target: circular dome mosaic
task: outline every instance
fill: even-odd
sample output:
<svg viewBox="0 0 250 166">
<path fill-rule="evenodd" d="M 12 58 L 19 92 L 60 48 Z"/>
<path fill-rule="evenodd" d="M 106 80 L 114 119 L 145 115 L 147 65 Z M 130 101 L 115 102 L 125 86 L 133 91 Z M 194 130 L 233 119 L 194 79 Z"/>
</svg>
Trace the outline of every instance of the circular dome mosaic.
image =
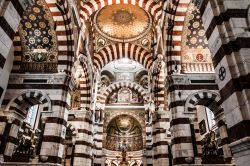
<svg viewBox="0 0 250 166">
<path fill-rule="evenodd" d="M 127 42 L 136 40 L 142 37 L 147 34 L 151 30 L 152 24 L 152 19 L 149 13 L 148 13 L 139 7 L 137 6 L 126 4 L 121 4 L 117 5 L 113 5 L 107 6 L 97 12 L 94 17 L 94 24 L 96 31 L 108 39 L 111 40 L 119 42 Z"/>
</svg>

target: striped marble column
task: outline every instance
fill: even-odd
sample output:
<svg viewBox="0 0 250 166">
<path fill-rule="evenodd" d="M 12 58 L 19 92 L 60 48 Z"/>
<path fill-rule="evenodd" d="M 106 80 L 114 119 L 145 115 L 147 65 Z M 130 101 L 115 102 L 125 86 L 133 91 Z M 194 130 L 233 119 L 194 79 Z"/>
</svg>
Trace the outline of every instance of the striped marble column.
<svg viewBox="0 0 250 166">
<path fill-rule="evenodd" d="M 8 117 L 8 123 L 10 126 L 10 127 L 6 143 L 4 151 L 4 161 L 11 161 L 11 158 L 13 154 L 15 146 L 19 141 L 17 137 L 18 131 L 21 125 L 21 121 L 18 119 L 10 117 Z"/>
<path fill-rule="evenodd" d="M 76 138 L 75 144 L 74 159 L 74 166 L 82 166 L 84 162 L 84 165 L 87 166 L 91 166 L 92 162 L 92 140 L 92 129 L 93 125 L 92 118 L 92 112 L 87 110 L 81 110 L 77 112 L 76 117 L 79 121 L 78 124 L 79 128 L 78 129 L 78 135 Z"/>
<path fill-rule="evenodd" d="M 169 161 L 168 146 L 170 142 L 171 139 L 170 138 L 167 134 L 167 130 L 169 130 L 170 126 L 169 116 L 167 111 L 158 111 L 154 114 L 156 114 L 155 121 L 154 119 L 153 126 L 153 165 L 162 166 L 169 165 Z"/>
<path fill-rule="evenodd" d="M 93 140 L 94 144 L 93 149 L 94 161 L 94 165 L 96 166 L 100 166 L 105 162 L 102 150 L 103 146 L 103 121 L 98 121 L 100 122 L 95 123 L 94 128 L 94 135 Z"/>
<path fill-rule="evenodd" d="M 3 155 L 7 140 L 6 138 L 10 131 L 11 123 L 8 123 L 8 120 L 6 116 L 0 116 L 0 141 L 1 141 L 0 144 L 0 155 Z"/>
<path fill-rule="evenodd" d="M 231 150 L 229 146 L 229 140 L 227 131 L 227 127 L 224 121 L 222 120 L 221 119 L 218 123 L 219 131 L 221 139 L 221 145 L 223 149 L 223 153 L 225 162 L 226 163 L 230 164 L 232 159 L 232 155 Z"/>
<path fill-rule="evenodd" d="M 147 123 L 146 126 L 146 148 L 145 146 L 146 151 L 145 154 L 146 152 L 145 156 L 146 154 L 145 159 L 146 157 L 144 164 L 144 166 L 152 166 L 153 162 L 153 159 L 152 142 L 153 144 L 152 140 L 153 142 L 152 137 L 153 137 L 152 133 L 153 135 L 152 130 L 152 125 L 151 123 Z"/>
<path fill-rule="evenodd" d="M 64 141 L 66 133 L 67 122 L 68 118 L 68 114 L 69 106 L 67 102 L 62 100 L 63 101 L 56 101 L 52 106 L 52 110 L 53 110 L 52 114 L 47 117 L 45 122 L 45 126 L 40 155 L 40 159 L 44 156 L 48 157 L 49 158 L 45 161 L 51 163 L 61 163 L 64 151 Z M 64 96 L 64 91 L 57 90 L 59 91 L 56 93 L 66 99 L 66 96 Z"/>
<path fill-rule="evenodd" d="M 249 60 L 250 43 L 249 28 L 249 0 L 223 0 L 219 1 L 215 0 L 204 0 L 200 7 L 202 18 L 206 32 L 209 47 L 212 54 L 213 61 L 218 80 L 218 84 L 222 100 L 222 105 L 225 112 L 225 119 L 227 124 L 230 141 L 230 146 L 235 159 L 236 165 L 246 166 L 249 165 L 250 159 L 249 154 L 250 156 L 250 111 L 249 98 L 250 94 L 249 87 L 250 78 L 249 75 L 250 71 Z"/>
<path fill-rule="evenodd" d="M 188 114 L 184 114 L 185 106 L 185 98 L 183 90 L 188 89 L 187 80 L 187 78 L 183 75 L 181 75 L 177 74 L 179 75 L 173 75 L 168 78 L 169 79 L 168 88 L 167 86 L 169 97 L 169 109 L 171 113 L 171 120 L 170 124 L 171 128 L 172 138 L 171 142 L 172 146 L 173 164 L 186 164 L 193 163 L 194 152 L 193 151 L 192 139 L 190 125 L 190 121 L 189 116 Z"/>
<path fill-rule="evenodd" d="M 0 79 L 1 77 L 0 86 L 0 105 L 1 105 L 5 91 L 7 87 L 9 75 L 12 67 L 13 55 L 13 48 L 12 41 L 14 38 L 15 32 L 21 19 L 20 15 L 21 16 L 23 12 L 26 7 L 24 4 L 24 1 L 18 0 L 13 1 L 7 0 L 1 0 L 0 5 L 0 57 Z"/>
</svg>

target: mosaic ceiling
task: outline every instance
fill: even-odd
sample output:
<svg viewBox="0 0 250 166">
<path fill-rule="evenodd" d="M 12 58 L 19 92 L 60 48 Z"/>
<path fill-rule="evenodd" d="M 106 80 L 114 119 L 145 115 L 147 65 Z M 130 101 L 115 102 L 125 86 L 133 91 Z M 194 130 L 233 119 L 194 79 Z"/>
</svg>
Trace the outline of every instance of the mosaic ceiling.
<svg viewBox="0 0 250 166">
<path fill-rule="evenodd" d="M 117 5 L 113 5 L 107 6 L 102 9 L 95 14 L 94 19 L 94 24 L 95 28 L 101 35 L 110 40 L 118 42 L 127 42 L 136 40 L 140 38 L 150 32 L 152 24 L 152 19 L 149 13 L 146 12 L 142 9 L 137 6 L 125 4 L 121 4 Z"/>
<path fill-rule="evenodd" d="M 34 5 L 28 8 L 25 12 L 20 23 L 19 28 L 19 32 L 21 40 L 23 55 L 22 61 L 27 65 L 22 66 L 25 68 L 29 71 L 35 71 L 39 72 L 41 70 L 53 70 L 55 66 L 45 65 L 48 67 L 52 67 L 53 69 L 45 69 L 43 65 L 39 64 L 39 63 L 48 62 L 52 63 L 57 61 L 57 43 L 56 34 L 54 28 L 54 23 L 51 14 L 44 1 L 45 0 L 39 0 L 35 1 Z M 34 63 L 37 63 L 35 66 Z"/>
</svg>

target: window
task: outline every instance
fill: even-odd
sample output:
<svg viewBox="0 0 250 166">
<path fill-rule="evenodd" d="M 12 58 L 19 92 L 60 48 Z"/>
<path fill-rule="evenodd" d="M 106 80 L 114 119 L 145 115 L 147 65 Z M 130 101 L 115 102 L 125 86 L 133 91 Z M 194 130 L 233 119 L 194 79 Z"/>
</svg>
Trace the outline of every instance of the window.
<svg viewBox="0 0 250 166">
<path fill-rule="evenodd" d="M 30 125 L 33 129 L 35 124 L 36 118 L 36 116 L 38 111 L 39 105 L 35 105 L 31 107 L 30 106 L 30 110 L 29 108 L 27 116 L 24 121 L 29 124 L 30 124 Z"/>
<path fill-rule="evenodd" d="M 210 131 L 213 127 L 214 125 L 215 127 L 216 123 L 214 119 L 214 115 L 212 111 L 208 108 L 205 107 L 205 109 L 207 116 L 208 124 Z"/>
</svg>

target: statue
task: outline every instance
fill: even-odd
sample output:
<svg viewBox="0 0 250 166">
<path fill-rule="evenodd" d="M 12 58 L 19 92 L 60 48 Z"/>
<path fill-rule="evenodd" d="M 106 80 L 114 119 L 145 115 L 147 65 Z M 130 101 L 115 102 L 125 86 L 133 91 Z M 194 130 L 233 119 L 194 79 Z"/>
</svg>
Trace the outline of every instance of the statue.
<svg viewBox="0 0 250 166">
<path fill-rule="evenodd" d="M 203 154 L 203 158 L 204 158 L 208 156 L 217 156 L 217 144 L 215 138 L 215 132 L 211 131 L 212 132 L 208 133 L 202 141 L 203 143 L 203 149 L 202 147 Z"/>
</svg>

